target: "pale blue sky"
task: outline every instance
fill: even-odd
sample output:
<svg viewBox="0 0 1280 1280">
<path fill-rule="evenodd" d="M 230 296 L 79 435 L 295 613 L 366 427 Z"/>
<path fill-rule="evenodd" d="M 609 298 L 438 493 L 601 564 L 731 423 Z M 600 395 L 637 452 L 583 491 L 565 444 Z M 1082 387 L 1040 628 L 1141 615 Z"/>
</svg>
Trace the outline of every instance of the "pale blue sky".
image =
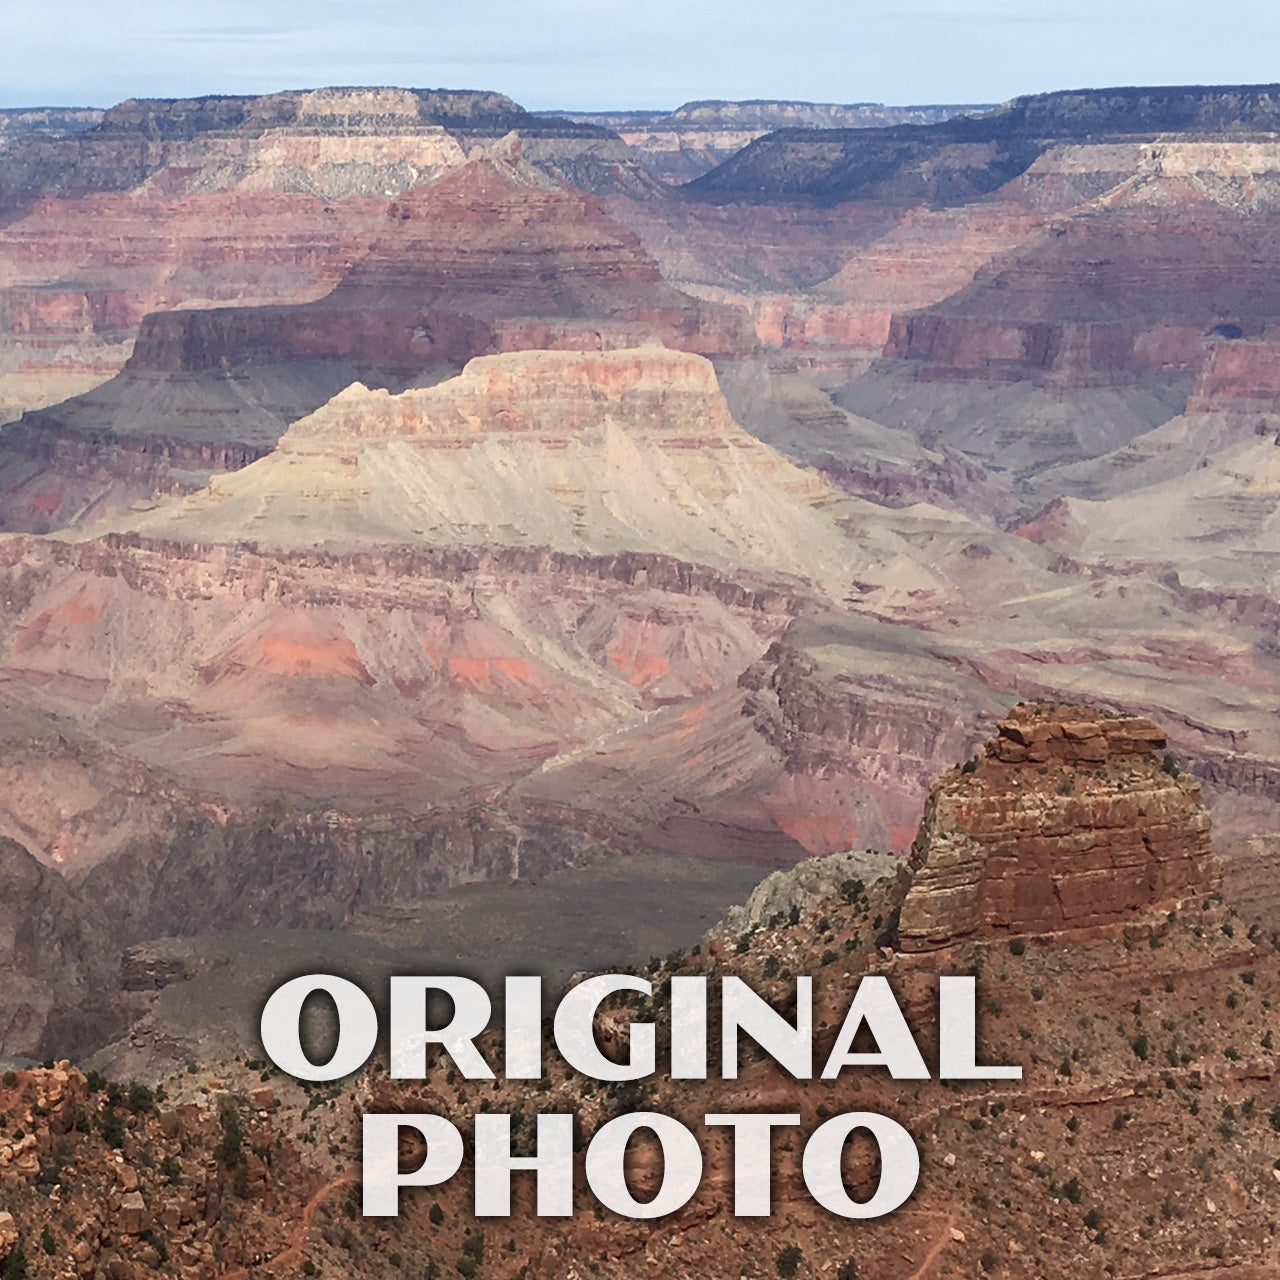
<svg viewBox="0 0 1280 1280">
<path fill-rule="evenodd" d="M 502 90 L 530 108 L 670 107 L 688 99 L 768 97 L 900 103 L 1000 101 L 1021 93 L 1061 88 L 1126 84 L 1243 83 L 1280 80 L 1280 0 L 906 0 L 492 0 L 110 0 L 0 0 L 0 105 L 105 105 L 127 97 L 259 92 L 331 84 L 381 84 Z"/>
</svg>

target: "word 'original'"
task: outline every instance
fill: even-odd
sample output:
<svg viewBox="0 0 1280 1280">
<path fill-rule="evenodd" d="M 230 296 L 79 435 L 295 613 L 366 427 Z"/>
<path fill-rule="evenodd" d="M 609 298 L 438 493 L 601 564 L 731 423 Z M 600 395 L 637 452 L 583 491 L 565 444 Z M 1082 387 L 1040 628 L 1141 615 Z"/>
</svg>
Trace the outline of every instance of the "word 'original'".
<svg viewBox="0 0 1280 1280">
<path fill-rule="evenodd" d="M 602 1004 L 618 996 L 654 997 L 652 984 L 634 975 L 610 974 L 587 978 L 562 995 L 549 1022 L 555 1049 L 570 1069 L 600 1082 L 636 1081 L 658 1073 L 659 1024 L 666 1021 L 664 1072 L 671 1080 L 703 1080 L 710 1074 L 708 980 L 701 976 L 672 976 L 661 1020 L 627 1022 L 617 1037 L 626 1052 L 607 1056 L 596 1039 Z M 305 1081 L 334 1081 L 362 1068 L 375 1050 L 381 1025 L 374 1001 L 356 984 L 334 975 L 307 975 L 283 984 L 266 1002 L 261 1019 L 262 1045 L 277 1067 Z M 600 1204 L 630 1218 L 650 1218 L 673 1212 L 689 1201 L 701 1181 L 704 1159 L 699 1141 L 682 1122 L 655 1111 L 617 1116 L 595 1131 L 583 1162 L 588 1186 Z M 819 1204 L 842 1217 L 871 1218 L 890 1212 L 909 1198 L 919 1176 L 919 1156 L 912 1136 L 894 1120 L 869 1111 L 835 1115 L 807 1136 L 800 1165 L 806 1187 Z M 463 977 L 394 976 L 389 980 L 389 1072 L 394 1079 L 426 1079 L 434 1054 L 445 1053 L 468 1080 L 494 1080 L 495 1070 L 476 1043 L 492 1023 L 492 1001 L 481 984 Z M 574 1115 L 559 1113 L 538 1116 L 536 1155 L 513 1154 L 510 1115 L 484 1112 L 474 1117 L 475 1212 L 479 1216 L 510 1215 L 512 1172 L 534 1172 L 538 1216 L 571 1215 L 574 1202 Z M 364 1116 L 364 1213 L 375 1217 L 398 1214 L 400 1187 L 439 1185 L 456 1175 L 465 1157 L 463 1135 L 448 1118 L 428 1113 L 383 1113 Z M 812 978 L 797 978 L 790 1020 L 736 976 L 720 982 L 718 1077 L 736 1080 L 744 1035 L 797 1081 L 816 1077 Z M 861 979 L 817 1075 L 833 1081 L 847 1068 L 884 1068 L 894 1080 L 930 1079 L 929 1069 L 886 978 L 874 974 Z M 977 1063 L 975 978 L 943 975 L 938 987 L 937 1072 L 939 1079 L 1021 1079 L 1021 1067 Z M 770 1213 L 771 1134 L 775 1127 L 800 1125 L 799 1113 L 707 1113 L 702 1124 L 734 1129 L 736 1216 L 751 1217 Z M 539 1080 L 544 1077 L 544 1004 L 541 978 L 519 976 L 505 979 L 502 1054 L 506 1079 Z M 623 1161 L 633 1134 L 648 1129 L 662 1149 L 662 1183 L 651 1200 L 637 1200 L 628 1188 Z M 879 1146 L 880 1182 L 869 1199 L 852 1198 L 841 1173 L 847 1141 L 863 1131 Z M 338 1012 L 336 1043 L 327 1062 L 314 1063 L 302 1046 L 303 1007 L 312 996 L 324 992 Z M 426 1142 L 426 1154 L 415 1170 L 400 1170 L 400 1140 L 406 1128 Z M 443 1021 L 430 1015 L 443 998 L 452 1008 Z"/>
</svg>

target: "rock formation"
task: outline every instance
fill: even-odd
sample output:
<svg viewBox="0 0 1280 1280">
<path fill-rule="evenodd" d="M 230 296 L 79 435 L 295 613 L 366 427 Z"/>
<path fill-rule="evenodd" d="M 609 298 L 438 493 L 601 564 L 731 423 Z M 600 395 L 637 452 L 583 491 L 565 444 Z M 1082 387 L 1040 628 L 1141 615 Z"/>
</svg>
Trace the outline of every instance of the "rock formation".
<svg viewBox="0 0 1280 1280">
<path fill-rule="evenodd" d="M 142 317 L 152 311 L 242 302 L 248 305 L 305 301 L 322 294 L 369 242 L 389 200 L 448 172 L 513 130 L 522 137 L 531 160 L 558 181 L 646 198 L 658 185 L 614 132 L 589 124 L 531 115 L 501 94 L 373 88 L 312 90 L 253 97 L 129 101 L 102 113 L 55 110 L 0 113 L 0 207 L 6 214 L 0 233 L 0 422 L 75 395 L 107 379 L 122 366 Z"/>
<path fill-rule="evenodd" d="M 826 202 L 872 197 L 944 204 L 960 203 L 994 190 L 1023 172 L 1054 143 L 1163 134 L 1234 134 L 1241 137 L 1274 130 L 1280 118 L 1280 85 L 1236 87 L 1186 87 L 1066 91 L 1019 98 L 994 111 L 919 125 L 907 124 L 875 129 L 781 129 L 759 139 L 689 186 L 690 195 L 714 202 L 782 200 L 814 200 Z"/>
<path fill-rule="evenodd" d="M 899 930 L 902 948 L 915 952 L 947 945 L 962 937 L 1059 932 L 1121 922 L 1144 910 L 1178 907 L 1185 898 L 1215 892 L 1221 877 L 1210 848 L 1208 816 L 1201 803 L 1199 783 L 1160 758 L 1167 740 L 1150 720 L 1075 705 L 1020 704 L 999 726 L 984 755 L 945 776 L 931 791 L 911 857 L 917 871 L 902 908 Z"/>
<path fill-rule="evenodd" d="M 639 333 L 708 355 L 736 351 L 746 340 L 739 317 L 729 310 L 699 302 L 666 284 L 634 235 L 608 217 L 599 199 L 553 182 L 526 160 L 523 144 L 515 137 L 434 183 L 402 196 L 389 207 L 381 235 L 327 296 L 302 309 L 167 312 L 150 318 L 140 334 L 131 370 L 195 373 L 283 361 L 335 358 L 404 375 L 489 352 L 531 347 L 589 348 L 631 345 Z"/>
<path fill-rule="evenodd" d="M 43 1056 L 47 1046 L 62 1045 L 70 1051 L 86 1051 L 119 1031 L 120 1024 L 107 995 L 111 987 L 109 930 L 96 908 L 87 908 L 57 870 L 43 865 L 18 842 L 0 835 L 0 974 L 0 1044 L 5 1054 Z"/>
<path fill-rule="evenodd" d="M 692 298 L 667 284 L 634 235 L 608 217 L 597 197 L 560 186 L 525 160 L 519 140 L 511 141 L 396 201 L 381 220 L 380 232 L 330 291 L 304 305 L 164 310 L 146 317 L 124 372 L 104 386 L 28 417 L 6 435 L 8 492 L 1 501 L 10 528 L 43 530 L 147 498 L 185 482 L 166 473 L 239 466 L 275 442 L 289 422 L 313 410 L 353 380 L 399 389 L 412 379 L 453 371 L 473 355 L 530 348 L 603 349 L 653 341 L 710 355 L 732 354 L 755 345 L 748 326 L 738 311 Z M 285 251 L 297 258 L 301 246 L 291 237 Z"/>
<path fill-rule="evenodd" d="M 62 136 L 86 131 L 99 123 L 104 113 L 100 109 L 84 108 L 47 107 L 43 108 L 0 108 L 0 148 L 27 135 Z"/>
<path fill-rule="evenodd" d="M 27 136 L 11 146 L 0 160 L 0 202 L 12 204 L 36 196 L 78 196 L 97 191 L 126 191 L 158 178 L 173 192 L 268 187 L 275 190 L 322 194 L 333 200 L 354 193 L 393 195 L 460 162 L 472 148 L 486 145 L 514 130 L 529 138 L 550 170 L 560 161 L 611 186 L 621 186 L 629 158 L 613 131 L 561 118 L 531 115 L 503 94 L 488 92 L 367 87 L 290 91 L 262 96 L 215 96 L 187 99 L 130 100 L 108 109 L 94 126 L 72 137 Z M 646 190 L 653 182 L 638 170 L 629 190 Z"/>
<path fill-rule="evenodd" d="M 901 124 L 931 124 L 959 115 L 987 111 L 990 107 L 970 105 L 887 106 L 879 103 L 841 104 L 778 101 L 734 101 L 706 100 L 686 103 L 672 111 L 548 112 L 544 114 L 612 129 L 631 147 L 648 170 L 667 182 L 684 183 L 707 172 L 762 135 L 781 128 L 870 128 Z"/>
<path fill-rule="evenodd" d="M 457 378 L 395 395 L 354 385 L 290 428 L 273 454 L 218 481 L 189 500 L 125 519 L 129 528 L 150 536 L 205 541 L 235 540 L 248 525 L 257 526 L 259 545 L 294 549 L 422 542 L 438 547 L 516 546 L 582 554 L 648 551 L 728 571 L 787 577 L 838 594 L 847 589 L 844 540 L 822 506 L 839 500 L 823 481 L 793 466 L 737 426 L 728 411 L 709 361 L 697 356 L 653 346 L 604 352 L 534 351 L 476 357 Z"/>
</svg>

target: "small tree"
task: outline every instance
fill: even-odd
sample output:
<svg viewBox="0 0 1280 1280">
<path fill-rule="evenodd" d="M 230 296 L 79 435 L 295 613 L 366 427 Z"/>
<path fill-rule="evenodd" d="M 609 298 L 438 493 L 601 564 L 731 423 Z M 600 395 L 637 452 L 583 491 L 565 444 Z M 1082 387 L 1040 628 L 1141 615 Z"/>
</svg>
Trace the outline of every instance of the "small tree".
<svg viewBox="0 0 1280 1280">
<path fill-rule="evenodd" d="M 148 1086 L 142 1082 L 134 1081 L 129 1086 L 127 1097 L 127 1107 L 133 1114 L 142 1114 L 150 1112 L 155 1109 L 156 1100 L 154 1091 Z"/>
<path fill-rule="evenodd" d="M 235 1169 L 244 1163 L 243 1144 L 243 1133 L 238 1113 L 233 1106 L 225 1106 L 220 1113 L 222 1136 L 214 1151 L 215 1158 L 227 1169 Z"/>
<path fill-rule="evenodd" d="M 840 887 L 840 895 L 850 904 L 854 903 L 865 891 L 865 884 L 861 879 L 849 878 L 843 881 Z"/>
</svg>

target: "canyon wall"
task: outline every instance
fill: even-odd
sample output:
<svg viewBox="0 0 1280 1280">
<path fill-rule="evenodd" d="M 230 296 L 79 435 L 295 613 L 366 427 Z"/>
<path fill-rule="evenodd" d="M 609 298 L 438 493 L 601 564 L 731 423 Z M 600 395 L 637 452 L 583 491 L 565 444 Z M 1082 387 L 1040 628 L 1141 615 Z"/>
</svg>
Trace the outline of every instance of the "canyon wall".
<svg viewBox="0 0 1280 1280">
<path fill-rule="evenodd" d="M 706 100 L 686 103 L 672 111 L 547 112 L 540 113 L 611 129 L 633 148 L 644 167 L 666 182 L 680 184 L 701 176 L 765 133 L 785 127 L 827 128 L 867 128 L 901 124 L 930 124 L 958 115 L 990 110 L 984 106 L 887 106 L 883 104 L 835 104 L 779 101 L 734 101 Z"/>
</svg>

